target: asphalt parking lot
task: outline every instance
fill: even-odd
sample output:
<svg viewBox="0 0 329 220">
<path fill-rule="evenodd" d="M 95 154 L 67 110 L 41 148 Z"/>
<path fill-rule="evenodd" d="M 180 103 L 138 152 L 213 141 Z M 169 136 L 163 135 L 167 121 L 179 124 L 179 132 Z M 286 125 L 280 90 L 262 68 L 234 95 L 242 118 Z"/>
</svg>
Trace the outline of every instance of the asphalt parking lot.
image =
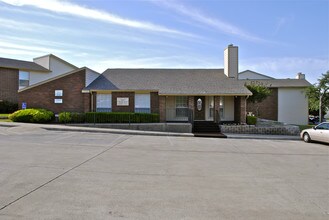
<svg viewBox="0 0 329 220">
<path fill-rule="evenodd" d="M 308 144 L 298 141 L 228 139 L 152 136 L 136 136 L 121 134 L 110 134 L 61 131 L 47 131 L 39 128 L 27 129 L 20 127 L 0 127 L 0 219 L 313 219 L 329 219 L 329 146 L 315 143 Z"/>
</svg>

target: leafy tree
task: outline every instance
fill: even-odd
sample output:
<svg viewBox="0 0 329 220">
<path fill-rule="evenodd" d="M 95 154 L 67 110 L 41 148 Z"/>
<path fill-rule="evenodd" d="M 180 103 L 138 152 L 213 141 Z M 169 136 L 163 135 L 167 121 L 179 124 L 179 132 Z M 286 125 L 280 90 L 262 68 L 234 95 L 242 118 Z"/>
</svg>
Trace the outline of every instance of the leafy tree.
<svg viewBox="0 0 329 220">
<path fill-rule="evenodd" d="M 259 103 L 260 103 L 264 100 L 271 94 L 271 90 L 268 87 L 268 86 L 260 82 L 256 81 L 253 81 L 244 85 L 254 94 L 248 98 L 247 101 L 247 102 L 252 103 L 254 103 L 256 107 L 256 116 L 258 116 L 259 107 Z"/>
<path fill-rule="evenodd" d="M 320 120 L 322 121 L 323 116 L 328 109 L 329 105 L 329 71 L 326 72 L 328 73 L 322 74 L 322 78 L 318 79 L 318 83 L 317 83 L 312 86 L 308 88 L 307 93 L 309 100 L 309 112 L 312 113 L 318 112 Z"/>
</svg>

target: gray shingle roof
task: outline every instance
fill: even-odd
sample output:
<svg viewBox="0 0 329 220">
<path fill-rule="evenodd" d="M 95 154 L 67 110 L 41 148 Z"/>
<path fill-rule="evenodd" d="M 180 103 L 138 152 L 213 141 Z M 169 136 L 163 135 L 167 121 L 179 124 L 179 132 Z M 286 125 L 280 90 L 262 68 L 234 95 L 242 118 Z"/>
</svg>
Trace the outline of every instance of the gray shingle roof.
<svg viewBox="0 0 329 220">
<path fill-rule="evenodd" d="M 239 80 L 247 83 L 258 82 L 259 82 L 265 85 L 270 88 L 291 88 L 304 87 L 308 87 L 312 85 L 306 80 L 304 79 L 274 79 L 264 80 L 260 80 L 256 79 L 258 80 Z"/>
<path fill-rule="evenodd" d="M 19 60 L 4 58 L 0 58 L 0 67 L 15 69 L 23 70 L 38 71 L 45 72 L 49 72 L 49 70 L 33 62 Z"/>
<path fill-rule="evenodd" d="M 223 95 L 251 95 L 251 92 L 244 86 L 244 82 L 239 81 L 235 79 L 230 79 L 225 76 L 222 69 L 108 69 L 102 74 L 92 83 L 83 90 L 126 90 L 130 91 L 147 90 L 152 90 L 159 91 L 159 95 L 175 95 L 179 94 L 184 95 L 208 95 L 212 94 Z"/>
</svg>

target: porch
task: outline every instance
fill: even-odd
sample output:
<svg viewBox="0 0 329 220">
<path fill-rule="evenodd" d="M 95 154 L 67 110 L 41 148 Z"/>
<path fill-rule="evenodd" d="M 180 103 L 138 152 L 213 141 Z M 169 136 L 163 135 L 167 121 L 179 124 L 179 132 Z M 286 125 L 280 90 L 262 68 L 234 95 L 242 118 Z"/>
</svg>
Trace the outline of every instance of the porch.
<svg viewBox="0 0 329 220">
<path fill-rule="evenodd" d="M 192 123 L 195 121 L 206 121 L 218 123 L 223 122 L 233 122 L 243 124 L 245 123 L 246 111 L 246 96 L 159 96 L 159 104 L 160 122 L 187 122 Z"/>
</svg>

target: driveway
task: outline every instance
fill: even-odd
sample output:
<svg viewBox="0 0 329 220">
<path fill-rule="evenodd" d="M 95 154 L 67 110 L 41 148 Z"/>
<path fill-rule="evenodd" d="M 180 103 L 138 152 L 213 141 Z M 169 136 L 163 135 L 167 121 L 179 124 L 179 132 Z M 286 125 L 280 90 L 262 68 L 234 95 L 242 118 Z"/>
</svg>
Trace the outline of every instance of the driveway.
<svg viewBox="0 0 329 220">
<path fill-rule="evenodd" d="M 47 131 L 39 128 L 29 129 L 21 127 L 0 127 L 0 219 L 313 219 L 329 219 L 329 146 L 320 144 L 308 144 L 298 141 L 227 139 L 185 137 L 135 136 L 120 134 L 110 134 L 61 131 Z"/>
</svg>

